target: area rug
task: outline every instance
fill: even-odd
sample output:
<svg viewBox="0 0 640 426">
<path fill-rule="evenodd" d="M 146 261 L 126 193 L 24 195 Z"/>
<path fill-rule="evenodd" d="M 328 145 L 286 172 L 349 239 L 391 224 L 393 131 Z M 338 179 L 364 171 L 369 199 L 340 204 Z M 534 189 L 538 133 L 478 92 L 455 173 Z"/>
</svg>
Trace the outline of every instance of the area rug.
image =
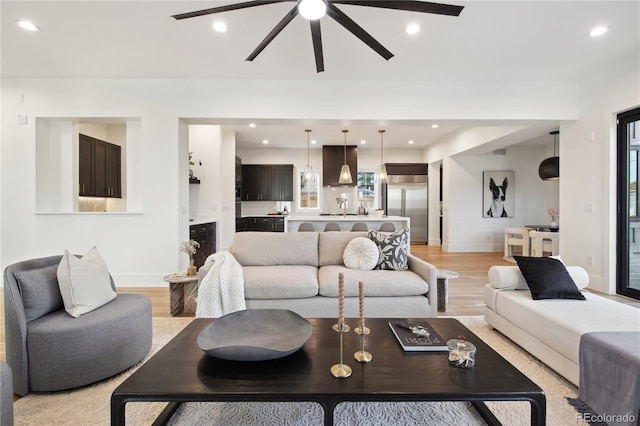
<svg viewBox="0 0 640 426">
<path fill-rule="evenodd" d="M 66 392 L 27 395 L 14 403 L 15 425 L 108 425 L 110 418 L 110 397 L 113 390 L 151 356 L 190 322 L 192 318 L 153 318 L 154 333 L 152 350 L 142 363 L 112 378 L 87 387 Z M 170 425 L 194 425 L 201 424 L 225 426 L 239 425 L 322 425 L 322 410 L 318 404 L 308 403 L 184 403 L 171 420 Z M 341 403 L 336 409 L 334 420 L 336 425 L 478 425 L 485 424 L 471 406 L 465 403 L 425 403 L 415 402 L 393 403 L 350 403 Z M 547 400 L 547 425 L 585 425 L 565 398 L 577 398 L 577 388 L 486 324 L 481 316 L 456 317 L 473 332 L 540 386 L 545 392 Z M 504 425 L 530 424 L 530 405 L 525 402 L 486 402 L 489 408 Z M 128 403 L 126 410 L 127 425 L 150 425 L 164 407 L 165 403 Z"/>
</svg>

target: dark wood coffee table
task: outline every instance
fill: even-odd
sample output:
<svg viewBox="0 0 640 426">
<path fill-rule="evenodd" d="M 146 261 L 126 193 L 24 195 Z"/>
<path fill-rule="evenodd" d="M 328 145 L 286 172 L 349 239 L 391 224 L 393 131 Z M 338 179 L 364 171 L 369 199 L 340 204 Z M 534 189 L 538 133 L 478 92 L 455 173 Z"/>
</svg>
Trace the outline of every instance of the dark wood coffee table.
<svg viewBox="0 0 640 426">
<path fill-rule="evenodd" d="M 371 363 L 361 364 L 354 360 L 353 353 L 360 349 L 360 337 L 352 331 L 344 334 L 345 363 L 354 370 L 350 378 L 342 379 L 332 377 L 330 367 L 339 362 L 339 336 L 331 328 L 336 319 L 309 319 L 314 328 L 312 336 L 301 350 L 282 359 L 262 362 L 235 362 L 216 359 L 205 354 L 195 343 L 199 332 L 212 319 L 196 319 L 113 391 L 111 399 L 111 425 L 125 425 L 125 403 L 130 402 L 171 402 L 155 424 L 164 424 L 182 402 L 223 401 L 309 401 L 321 403 L 325 414 L 325 425 L 333 425 L 333 411 L 338 403 L 346 401 L 470 401 L 489 424 L 500 424 L 482 401 L 529 401 L 531 406 L 531 425 L 544 425 L 546 417 L 546 399 L 542 390 L 459 322 L 450 318 L 435 318 L 427 320 L 446 340 L 462 334 L 477 347 L 476 366 L 470 369 L 460 369 L 449 366 L 446 352 L 403 352 L 388 326 L 388 319 L 367 319 L 367 326 L 372 330 L 366 341 L 366 349 L 374 356 Z M 346 321 L 355 327 L 357 319 Z"/>
</svg>

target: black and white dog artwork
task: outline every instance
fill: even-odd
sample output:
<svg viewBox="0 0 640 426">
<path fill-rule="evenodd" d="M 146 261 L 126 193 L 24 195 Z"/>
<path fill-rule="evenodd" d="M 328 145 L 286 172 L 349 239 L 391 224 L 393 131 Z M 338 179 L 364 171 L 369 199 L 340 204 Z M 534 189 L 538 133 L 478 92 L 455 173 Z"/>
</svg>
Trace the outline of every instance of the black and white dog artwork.
<svg viewBox="0 0 640 426">
<path fill-rule="evenodd" d="M 509 217 L 505 205 L 507 195 L 508 179 L 509 178 L 505 177 L 501 185 L 497 185 L 493 178 L 490 178 L 489 185 L 489 189 L 491 193 L 492 199 L 490 207 L 486 213 L 486 217 Z"/>
</svg>

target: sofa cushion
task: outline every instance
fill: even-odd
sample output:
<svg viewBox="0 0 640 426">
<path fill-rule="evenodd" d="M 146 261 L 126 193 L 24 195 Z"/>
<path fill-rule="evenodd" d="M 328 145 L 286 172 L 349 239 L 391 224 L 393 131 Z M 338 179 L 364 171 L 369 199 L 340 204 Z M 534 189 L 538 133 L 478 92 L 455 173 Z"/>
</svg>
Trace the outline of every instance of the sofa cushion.
<svg viewBox="0 0 640 426">
<path fill-rule="evenodd" d="M 422 295 L 428 292 L 430 286 L 424 280 L 412 271 L 394 271 L 382 270 L 360 271 L 346 268 L 345 266 L 333 265 L 320 267 L 318 274 L 319 292 L 320 296 L 333 297 L 338 297 L 338 273 L 344 273 L 344 291 L 346 297 L 357 297 L 359 294 L 358 282 L 363 282 L 364 296 L 409 296 Z"/>
<path fill-rule="evenodd" d="M 256 232 L 236 232 L 230 251 L 242 266 L 303 265 L 318 266 L 318 233 L 314 232 L 288 233 Z"/>
<path fill-rule="evenodd" d="M 585 300 L 585 299 L 567 271 L 563 263 L 556 259 L 545 257 L 534 257 L 514 256 L 515 259 L 531 291 L 532 298 L 535 300 L 548 299 L 568 299 Z"/>
<path fill-rule="evenodd" d="M 84 257 L 78 258 L 65 250 L 57 270 L 58 283 L 66 311 L 74 317 L 93 311 L 114 299 L 116 294 L 111 285 L 111 280 L 107 265 L 94 246 Z"/>
<path fill-rule="evenodd" d="M 288 299 L 314 297 L 318 294 L 318 268 L 314 266 L 298 265 L 294 265 L 286 266 L 281 265 L 277 266 L 244 266 L 243 270 L 245 299 Z"/>
<path fill-rule="evenodd" d="M 34 320 L 52 312 L 63 309 L 64 306 L 58 283 L 57 274 L 58 265 L 54 264 L 46 267 L 16 271 L 14 275 L 19 286 L 27 322 Z"/>
<path fill-rule="evenodd" d="M 403 271 L 408 269 L 409 230 L 406 227 L 405 229 L 389 234 L 373 230 L 368 233 L 369 238 L 373 240 L 377 245 L 379 250 L 379 260 L 376 269 L 387 270 Z"/>
<path fill-rule="evenodd" d="M 319 232 L 319 250 L 319 266 L 334 265 L 343 265 L 343 254 L 349 242 L 355 238 L 367 236 L 367 232 Z"/>
<path fill-rule="evenodd" d="M 494 265 L 489 269 L 488 274 L 489 282 L 493 288 L 500 289 L 523 290 L 530 290 L 518 266 L 512 266 Z M 576 285 L 578 289 L 583 289 L 587 287 L 589 283 L 589 277 L 586 271 L 581 266 L 566 266 L 566 269 Z"/>
<path fill-rule="evenodd" d="M 344 251 L 343 258 L 345 266 L 351 269 L 367 271 L 373 269 L 377 264 L 379 256 L 377 245 L 371 240 L 365 237 L 357 237 L 350 241 Z"/>
</svg>

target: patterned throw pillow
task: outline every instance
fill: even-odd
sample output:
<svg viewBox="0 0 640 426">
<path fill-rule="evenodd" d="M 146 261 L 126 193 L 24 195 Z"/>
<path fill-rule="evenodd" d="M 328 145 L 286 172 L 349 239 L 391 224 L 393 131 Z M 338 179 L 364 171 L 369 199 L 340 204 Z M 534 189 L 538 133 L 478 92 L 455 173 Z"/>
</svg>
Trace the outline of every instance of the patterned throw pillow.
<svg viewBox="0 0 640 426">
<path fill-rule="evenodd" d="M 396 270 L 400 271 L 408 269 L 409 228 L 389 234 L 381 233 L 375 230 L 369 231 L 368 235 L 371 240 L 375 242 L 378 247 L 379 253 L 378 263 L 374 269 L 389 270 Z"/>
</svg>

